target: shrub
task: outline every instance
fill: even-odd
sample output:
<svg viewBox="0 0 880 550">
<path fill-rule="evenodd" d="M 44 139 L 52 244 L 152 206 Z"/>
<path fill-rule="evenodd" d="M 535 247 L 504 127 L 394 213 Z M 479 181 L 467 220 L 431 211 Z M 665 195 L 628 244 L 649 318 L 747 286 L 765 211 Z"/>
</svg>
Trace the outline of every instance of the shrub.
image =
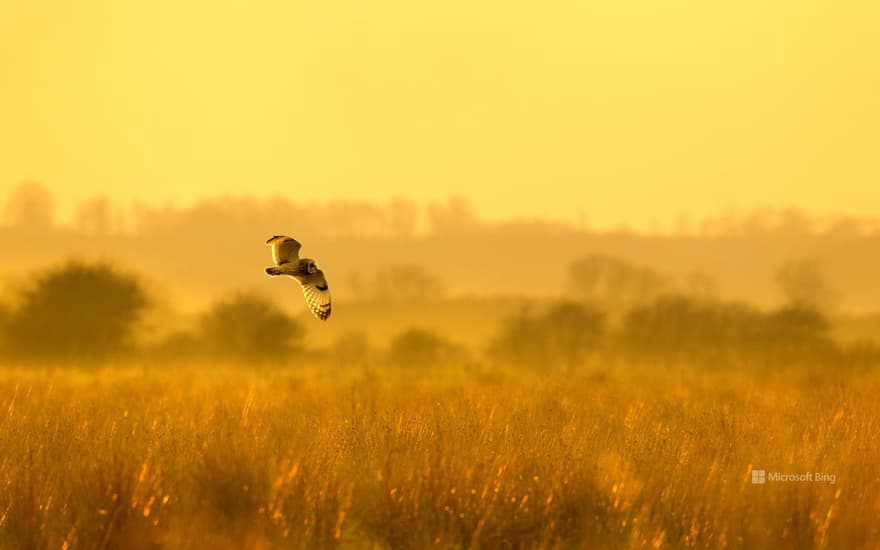
<svg viewBox="0 0 880 550">
<path fill-rule="evenodd" d="M 304 328 L 274 303 L 263 297 L 252 294 L 241 293 L 216 304 L 201 317 L 199 325 L 200 338 L 209 353 L 230 358 L 245 360 L 251 359 L 262 360 L 274 359 L 284 361 L 294 352 L 301 349 L 304 336 Z"/>
<path fill-rule="evenodd" d="M 336 339 L 332 348 L 333 357 L 338 364 L 350 366 L 355 365 L 364 365 L 370 356 L 371 352 L 369 341 L 366 335 L 362 332 L 346 332 Z"/>
<path fill-rule="evenodd" d="M 578 303 L 563 301 L 553 306 L 541 315 L 534 316 L 524 313 L 505 321 L 500 334 L 491 344 L 490 351 L 495 357 L 514 364 L 539 366 L 554 365 L 568 369 L 582 362 L 586 356 L 600 346 L 604 337 L 605 321 L 603 314 L 596 309 Z"/>
<path fill-rule="evenodd" d="M 465 355 L 462 349 L 434 333 L 424 329 L 412 328 L 401 333 L 394 338 L 390 345 L 388 355 L 390 364 L 400 366 L 431 366 L 460 361 Z"/>
<path fill-rule="evenodd" d="M 184 331 L 176 331 L 167 335 L 152 345 L 145 350 L 152 358 L 162 362 L 191 360 L 198 357 L 199 353 L 204 351 L 204 347 L 197 337 L 190 332 Z"/>
<path fill-rule="evenodd" d="M 624 317 L 618 337 L 618 343 L 628 354 L 683 358 L 692 357 L 719 360 L 761 356 L 766 357 L 821 351 L 829 351 L 833 348 L 827 336 L 828 322 L 819 312 L 805 307 L 790 307 L 766 313 L 750 306 L 740 304 L 703 301 L 681 296 L 666 296 L 653 303 L 632 308 Z"/>
<path fill-rule="evenodd" d="M 682 296 L 668 296 L 646 305 L 638 306 L 628 311 L 623 320 L 620 332 L 620 341 L 628 351 L 636 354 L 661 355 L 679 355 L 684 356 L 709 350 L 717 350 L 733 348 L 752 338 L 747 333 L 757 331 L 761 320 L 760 312 L 748 306 L 737 304 L 721 304 L 698 301 Z"/>
<path fill-rule="evenodd" d="M 32 286 L 24 291 L 17 307 L 10 313 L 7 331 L 10 351 L 22 358 L 46 360 L 91 360 L 108 358 L 132 351 L 135 331 L 141 315 L 148 304 L 146 293 L 137 279 L 107 264 L 72 261 L 37 276 Z"/>
</svg>

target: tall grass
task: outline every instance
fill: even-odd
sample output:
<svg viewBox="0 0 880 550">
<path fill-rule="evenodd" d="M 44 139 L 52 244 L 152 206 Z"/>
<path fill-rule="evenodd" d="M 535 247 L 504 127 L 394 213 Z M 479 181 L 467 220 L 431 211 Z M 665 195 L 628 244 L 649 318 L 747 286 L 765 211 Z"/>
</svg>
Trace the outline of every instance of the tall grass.
<svg viewBox="0 0 880 550">
<path fill-rule="evenodd" d="M 408 376 L 402 371 L 310 371 L 306 369 L 253 373 L 243 369 L 193 369 L 178 371 L 127 368 L 94 372 L 5 372 L 0 382 L 0 548 L 423 548 L 587 547 L 676 548 L 873 548 L 880 540 L 880 379 L 870 374 L 831 375 L 785 369 L 766 376 L 682 369 L 596 368 L 575 375 L 538 377 L 501 372 Z M 752 467 L 785 473 L 822 472 L 836 475 L 836 482 L 750 483 Z"/>
</svg>

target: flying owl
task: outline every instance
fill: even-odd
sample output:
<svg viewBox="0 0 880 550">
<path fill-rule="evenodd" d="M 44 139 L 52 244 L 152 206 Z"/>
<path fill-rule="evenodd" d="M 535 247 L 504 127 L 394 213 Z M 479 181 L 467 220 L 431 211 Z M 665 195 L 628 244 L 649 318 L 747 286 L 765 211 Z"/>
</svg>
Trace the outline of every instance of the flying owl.
<svg viewBox="0 0 880 550">
<path fill-rule="evenodd" d="M 314 315 L 322 321 L 327 319 L 331 312 L 331 299 L 326 279 L 323 272 L 318 268 L 315 260 L 307 258 L 299 258 L 300 243 L 291 237 L 276 235 L 267 240 L 266 244 L 272 246 L 272 253 L 275 266 L 267 267 L 264 271 L 270 276 L 288 275 L 300 282 L 306 302 Z"/>
</svg>

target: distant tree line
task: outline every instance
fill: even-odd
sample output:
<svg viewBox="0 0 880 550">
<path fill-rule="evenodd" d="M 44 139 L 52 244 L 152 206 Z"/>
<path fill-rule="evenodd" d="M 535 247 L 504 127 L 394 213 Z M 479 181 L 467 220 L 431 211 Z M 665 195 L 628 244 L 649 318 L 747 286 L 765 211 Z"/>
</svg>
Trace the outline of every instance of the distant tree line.
<svg viewBox="0 0 880 550">
<path fill-rule="evenodd" d="M 76 206 L 73 219 L 74 228 L 88 235 L 120 233 L 126 231 L 149 236 L 196 231 L 205 227 L 222 227 L 218 220 L 263 224 L 276 227 L 294 218 L 302 231 L 310 236 L 409 238 L 418 234 L 457 235 L 499 231 L 505 233 L 534 231 L 539 224 L 558 231 L 585 231 L 561 220 L 538 223 L 522 222 L 493 223 L 480 219 L 468 198 L 457 196 L 423 205 L 400 197 L 382 204 L 365 201 L 333 201 L 325 203 L 298 203 L 281 196 L 261 201 L 250 197 L 205 199 L 188 208 L 159 207 L 137 202 L 130 207 L 116 204 L 103 195 L 84 200 Z M 861 236 L 880 233 L 880 225 L 877 220 L 843 217 L 824 220 L 793 209 L 768 209 L 741 213 L 733 212 L 695 222 L 683 217 L 673 224 L 672 233 L 681 236 L 748 236 L 755 237 L 805 235 Z M 46 229 L 55 223 L 54 199 L 48 187 L 40 182 L 22 182 L 5 196 L 0 223 L 23 230 Z M 618 232 L 629 233 L 624 227 Z"/>
<path fill-rule="evenodd" d="M 234 220 L 278 226 L 294 218 L 305 234 L 333 237 L 348 236 L 409 238 L 420 232 L 443 234 L 458 232 L 479 224 L 470 201 L 460 196 L 422 206 L 413 201 L 399 198 L 380 204 L 363 201 L 335 201 L 322 204 L 293 202 L 281 196 L 262 201 L 251 198 L 226 198 L 202 200 L 190 208 L 156 207 L 137 202 L 128 212 L 102 195 L 85 200 L 76 206 L 73 220 L 74 228 L 88 235 L 119 233 L 128 230 L 145 235 L 159 235 L 216 226 L 218 220 Z M 25 182 L 12 189 L 5 198 L 0 223 L 21 230 L 45 230 L 55 224 L 55 203 L 48 187 L 38 182 Z"/>
<path fill-rule="evenodd" d="M 569 265 L 567 276 L 567 292 L 573 299 L 595 305 L 607 311 L 618 312 L 671 295 L 684 295 L 703 300 L 717 299 L 718 291 L 712 278 L 702 272 L 692 272 L 679 279 L 655 271 L 647 267 L 634 265 L 619 258 L 602 255 L 589 255 L 577 259 Z M 775 281 L 787 303 L 798 308 L 828 312 L 834 309 L 841 298 L 830 284 L 821 266 L 815 262 L 803 260 L 785 262 L 776 272 Z"/>
</svg>

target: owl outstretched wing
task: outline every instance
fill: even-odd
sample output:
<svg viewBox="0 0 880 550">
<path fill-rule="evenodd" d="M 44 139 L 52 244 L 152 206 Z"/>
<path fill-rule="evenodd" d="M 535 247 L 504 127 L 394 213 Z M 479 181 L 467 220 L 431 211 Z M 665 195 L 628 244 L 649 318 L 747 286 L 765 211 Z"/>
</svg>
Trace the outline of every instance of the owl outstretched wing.
<svg viewBox="0 0 880 550">
<path fill-rule="evenodd" d="M 301 283 L 304 296 L 307 304 L 314 315 L 321 320 L 325 320 L 330 316 L 331 310 L 331 297 L 326 279 L 321 269 L 302 278 Z"/>
<path fill-rule="evenodd" d="M 286 236 L 276 235 L 267 240 L 266 243 L 272 246 L 272 251 L 273 259 L 276 265 L 280 265 L 285 263 L 296 262 L 299 258 L 299 251 L 302 245 L 293 238 Z"/>
</svg>

